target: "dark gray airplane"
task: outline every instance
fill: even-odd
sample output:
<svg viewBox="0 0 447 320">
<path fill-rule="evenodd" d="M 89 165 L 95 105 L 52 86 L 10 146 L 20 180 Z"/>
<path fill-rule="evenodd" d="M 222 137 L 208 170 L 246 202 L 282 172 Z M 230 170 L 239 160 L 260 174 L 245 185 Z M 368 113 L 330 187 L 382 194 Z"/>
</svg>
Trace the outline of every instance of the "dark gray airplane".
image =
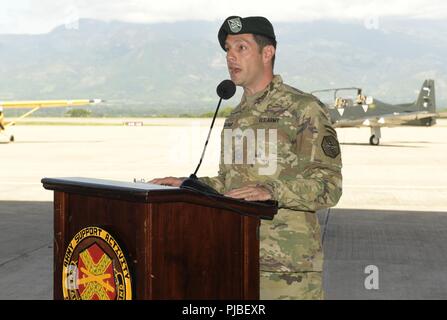
<svg viewBox="0 0 447 320">
<path fill-rule="evenodd" d="M 312 94 L 320 96 L 321 93 L 333 92 L 334 103 L 325 103 L 329 109 L 332 123 L 334 127 L 371 127 L 371 136 L 369 140 L 371 145 L 378 145 L 381 137 L 380 127 L 392 127 L 402 125 L 431 126 L 436 123 L 436 119 L 439 115 L 436 112 L 436 105 L 434 80 L 425 80 L 416 101 L 412 103 L 400 104 L 388 104 L 370 96 L 364 96 L 360 87 L 327 89 L 312 91 Z M 351 94 L 338 94 L 346 91 L 351 92 Z"/>
</svg>

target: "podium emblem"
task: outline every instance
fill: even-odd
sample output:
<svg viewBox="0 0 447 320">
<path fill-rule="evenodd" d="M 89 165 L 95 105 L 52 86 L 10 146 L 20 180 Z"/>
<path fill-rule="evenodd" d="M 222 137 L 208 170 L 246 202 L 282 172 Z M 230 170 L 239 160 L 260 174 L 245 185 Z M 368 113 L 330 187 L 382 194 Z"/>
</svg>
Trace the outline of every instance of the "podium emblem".
<svg viewBox="0 0 447 320">
<path fill-rule="evenodd" d="M 127 262 L 123 251 L 116 240 L 105 230 L 98 227 L 88 227 L 79 231 L 71 241 L 67 247 L 63 262 L 62 287 L 64 299 L 69 300 L 128 300 L 132 299 L 131 277 Z"/>
</svg>

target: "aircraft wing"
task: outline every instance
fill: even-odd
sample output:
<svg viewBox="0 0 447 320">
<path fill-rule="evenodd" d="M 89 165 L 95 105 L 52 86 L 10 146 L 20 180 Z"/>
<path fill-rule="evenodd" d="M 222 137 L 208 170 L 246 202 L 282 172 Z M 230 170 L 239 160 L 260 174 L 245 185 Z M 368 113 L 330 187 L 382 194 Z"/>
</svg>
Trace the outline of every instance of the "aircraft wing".
<svg viewBox="0 0 447 320">
<path fill-rule="evenodd" d="M 408 121 L 422 119 L 430 117 L 436 117 L 439 115 L 431 112 L 423 111 L 416 111 L 414 112 L 395 112 L 391 114 L 387 114 L 375 116 L 365 117 L 357 119 L 341 119 L 337 121 L 332 125 L 335 127 L 388 127 L 397 126 L 402 124 Z"/>
<path fill-rule="evenodd" d="M 0 107 L 7 108 L 42 108 L 61 107 L 80 106 L 100 103 L 103 100 L 99 99 L 80 99 L 76 100 L 42 100 L 20 101 L 3 101 L 5 102 L 0 101 Z"/>
<path fill-rule="evenodd" d="M 8 108 L 13 109 L 19 108 L 32 109 L 19 117 L 14 121 L 9 122 L 3 125 L 6 128 L 12 126 L 21 120 L 25 118 L 36 111 L 42 108 L 70 107 L 98 104 L 104 101 L 100 99 L 78 99 L 76 100 L 42 100 L 20 101 L 6 101 L 4 102 L 0 101 L 0 108 L 4 109 Z"/>
</svg>

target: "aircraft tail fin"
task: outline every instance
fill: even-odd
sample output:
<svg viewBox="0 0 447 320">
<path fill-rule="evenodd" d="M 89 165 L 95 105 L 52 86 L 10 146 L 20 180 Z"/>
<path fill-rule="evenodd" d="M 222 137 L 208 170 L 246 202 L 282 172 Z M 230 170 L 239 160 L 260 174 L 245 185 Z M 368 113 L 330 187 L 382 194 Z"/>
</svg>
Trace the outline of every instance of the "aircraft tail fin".
<svg viewBox="0 0 447 320">
<path fill-rule="evenodd" d="M 435 89 L 434 80 L 426 79 L 428 80 L 425 80 L 421 88 L 418 98 L 416 102 L 416 106 L 419 111 L 427 111 L 432 113 L 436 113 L 436 108 Z"/>
</svg>

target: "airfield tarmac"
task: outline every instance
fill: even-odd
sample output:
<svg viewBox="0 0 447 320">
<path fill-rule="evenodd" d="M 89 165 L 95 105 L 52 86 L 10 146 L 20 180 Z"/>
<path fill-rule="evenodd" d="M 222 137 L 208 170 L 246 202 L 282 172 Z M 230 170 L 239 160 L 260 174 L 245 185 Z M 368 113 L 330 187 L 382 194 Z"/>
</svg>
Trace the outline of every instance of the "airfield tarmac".
<svg viewBox="0 0 447 320">
<path fill-rule="evenodd" d="M 434 127 L 399 127 L 382 129 L 382 137 L 380 146 L 369 146 L 370 129 L 364 128 L 337 129 L 342 151 L 343 165 L 343 196 L 335 208 L 318 213 L 324 231 L 326 297 L 330 299 L 447 299 L 447 119 L 440 119 Z M 11 128 L 17 142 L 1 145 L 0 203 L 0 299 L 52 299 L 52 192 L 43 189 L 40 180 L 44 177 L 83 177 L 127 181 L 167 176 L 187 176 L 195 169 L 204 145 L 211 119 L 89 119 L 92 125 L 19 125 Z M 224 120 L 218 118 L 199 175 L 215 175 L 218 167 L 220 131 Z M 364 286 L 365 275 L 364 268 L 369 265 L 377 265 L 381 273 L 380 290 L 366 290 Z M 86 121 L 65 119 L 32 119 L 48 122 Z M 123 126 L 123 122 L 143 122 L 144 126 Z"/>
</svg>

